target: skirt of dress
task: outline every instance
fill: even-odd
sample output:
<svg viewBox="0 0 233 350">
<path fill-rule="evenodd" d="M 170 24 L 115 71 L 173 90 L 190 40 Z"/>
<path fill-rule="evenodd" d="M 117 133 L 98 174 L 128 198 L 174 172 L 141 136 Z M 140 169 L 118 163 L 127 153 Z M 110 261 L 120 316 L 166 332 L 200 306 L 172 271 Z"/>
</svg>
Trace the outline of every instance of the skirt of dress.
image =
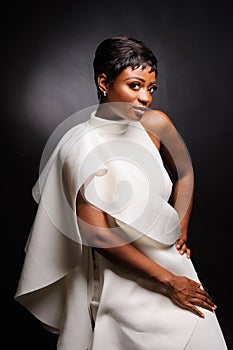
<svg viewBox="0 0 233 350">
<path fill-rule="evenodd" d="M 139 279 L 136 279 L 131 275 L 122 271 L 102 256 L 95 252 L 96 267 L 98 265 L 99 281 L 100 284 L 99 289 L 100 293 L 99 298 L 95 296 L 92 305 L 95 322 L 92 343 L 90 350 L 101 350 L 105 349 L 114 350 L 195 350 L 200 349 L 223 350 L 227 349 L 217 318 L 215 313 L 204 310 L 205 315 L 205 319 L 200 318 L 191 312 L 181 308 L 174 304 L 163 292 L 158 286 L 152 286 Z M 168 246 L 159 243 L 153 242 L 153 244 L 141 244 L 140 240 L 135 244 L 141 251 L 152 259 L 177 275 L 183 275 L 193 279 L 199 281 L 196 271 L 191 260 L 179 254 L 174 245 Z"/>
</svg>

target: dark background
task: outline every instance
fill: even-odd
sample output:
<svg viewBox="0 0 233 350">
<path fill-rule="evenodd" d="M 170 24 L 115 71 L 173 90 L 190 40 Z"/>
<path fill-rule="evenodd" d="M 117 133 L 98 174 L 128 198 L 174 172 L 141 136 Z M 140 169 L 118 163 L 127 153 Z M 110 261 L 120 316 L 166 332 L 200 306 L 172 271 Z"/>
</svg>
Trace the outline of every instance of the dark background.
<svg viewBox="0 0 233 350">
<path fill-rule="evenodd" d="M 116 2 L 106 1 L 86 2 L 72 1 L 60 2 L 9 2 L 2 11 L 1 73 L 2 107 L 2 197 L 2 290 L 5 294 L 2 298 L 4 314 L 2 318 L 4 325 L 2 333 L 6 338 L 6 349 L 13 349 L 15 341 L 19 349 L 56 349 L 56 337 L 43 329 L 37 320 L 13 299 L 16 289 L 24 257 L 24 247 L 36 209 L 30 190 L 37 179 L 41 154 L 49 136 L 61 122 L 75 112 L 98 102 L 93 78 L 92 63 L 94 51 L 99 42 L 110 36 L 126 34 L 144 41 L 155 53 L 159 60 L 158 92 L 154 95 L 153 107 L 165 111 L 175 123 L 188 148 L 193 164 L 195 175 L 195 200 L 191 219 L 189 244 L 192 249 L 192 258 L 201 279 L 218 306 L 217 315 L 229 348 L 233 350 L 232 303 L 232 250 L 231 246 L 232 232 L 232 198 L 233 104 L 233 50 L 232 45 L 233 21 L 230 1 L 155 1 L 138 3 L 120 0 Z"/>
</svg>

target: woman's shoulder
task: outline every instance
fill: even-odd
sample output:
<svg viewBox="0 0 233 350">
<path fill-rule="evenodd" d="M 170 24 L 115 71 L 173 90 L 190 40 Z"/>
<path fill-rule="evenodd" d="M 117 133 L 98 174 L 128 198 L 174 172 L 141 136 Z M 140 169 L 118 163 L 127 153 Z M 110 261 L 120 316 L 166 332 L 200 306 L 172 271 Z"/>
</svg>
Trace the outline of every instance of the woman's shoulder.
<svg viewBox="0 0 233 350">
<path fill-rule="evenodd" d="M 174 124 L 170 117 L 169 118 L 168 114 L 160 110 L 155 109 L 153 110 L 148 110 L 143 116 L 140 121 L 144 128 L 150 131 L 151 130 L 152 132 L 156 130 L 158 132 L 162 132 L 166 130 L 168 130 L 166 129 L 172 126 L 170 125 L 174 126 Z"/>
<path fill-rule="evenodd" d="M 161 110 L 155 109 L 150 109 L 152 110 L 148 110 L 143 116 L 144 121 L 147 122 L 155 122 L 157 119 L 164 123 L 168 122 L 174 125 L 173 121 L 172 120 L 168 115 L 168 114 Z"/>
</svg>

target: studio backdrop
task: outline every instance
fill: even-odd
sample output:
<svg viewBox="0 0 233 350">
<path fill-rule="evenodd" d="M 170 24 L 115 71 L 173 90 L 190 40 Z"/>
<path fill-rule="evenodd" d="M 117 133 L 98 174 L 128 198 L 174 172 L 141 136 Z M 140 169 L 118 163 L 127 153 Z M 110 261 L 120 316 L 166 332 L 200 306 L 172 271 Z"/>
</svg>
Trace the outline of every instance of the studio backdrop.
<svg viewBox="0 0 233 350">
<path fill-rule="evenodd" d="M 209 291 L 218 307 L 216 311 L 230 350 L 233 350 L 232 307 L 231 257 L 232 215 L 232 180 L 233 122 L 232 73 L 233 51 L 232 46 L 233 24 L 229 1 L 156 1 L 139 4 L 121 0 L 117 2 L 104 1 L 90 2 L 73 1 L 36 3 L 12 2 L 2 11 L 5 18 L 1 71 L 2 103 L 2 202 L 2 254 L 4 258 L 2 268 L 2 284 L 4 308 L 6 312 L 6 340 L 9 350 L 14 342 L 22 349 L 56 349 L 56 337 L 43 329 L 38 321 L 13 300 L 24 258 L 24 248 L 36 210 L 36 205 L 31 195 L 31 190 L 38 177 L 41 156 L 46 143 L 53 131 L 67 118 L 78 111 L 98 103 L 96 88 L 94 83 L 92 63 L 96 46 L 105 38 L 118 35 L 130 35 L 145 42 L 155 53 L 158 59 L 158 89 L 154 95 L 153 108 L 162 110 L 170 116 L 189 150 L 195 174 L 195 196 L 189 231 L 189 245 L 192 251 L 192 259 L 200 276 L 205 282 L 205 288 Z"/>
</svg>

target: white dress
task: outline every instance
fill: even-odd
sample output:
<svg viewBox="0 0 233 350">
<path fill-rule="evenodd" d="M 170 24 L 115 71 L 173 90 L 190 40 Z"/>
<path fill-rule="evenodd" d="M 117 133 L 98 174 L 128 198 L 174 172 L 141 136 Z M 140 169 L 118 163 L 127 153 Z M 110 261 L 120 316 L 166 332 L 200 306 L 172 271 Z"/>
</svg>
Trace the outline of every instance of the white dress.
<svg viewBox="0 0 233 350">
<path fill-rule="evenodd" d="M 87 201 L 107 213 L 109 220 L 115 222 L 123 236 L 146 255 L 177 275 L 184 275 L 198 281 L 198 277 L 191 261 L 177 252 L 174 244 L 179 235 L 179 221 L 177 213 L 168 203 L 172 188 L 172 184 L 162 162 L 160 154 L 139 122 L 127 123 L 114 122 L 95 117 L 94 112 L 88 121 L 68 131 L 51 156 L 39 183 L 34 187 L 34 196 L 39 205 L 38 210 L 26 247 L 26 255 L 15 299 L 22 304 L 40 320 L 51 331 L 59 333 L 57 350 L 189 350 L 200 349 L 223 350 L 227 348 L 215 314 L 204 309 L 205 316 L 204 321 L 191 312 L 174 305 L 158 286 L 152 286 L 137 278 L 123 271 L 85 244 L 76 220 L 75 203 L 78 190 L 84 185 L 84 194 Z M 207 329 L 211 337 L 206 336 Z M 153 158 L 155 165 L 150 164 Z"/>
<path fill-rule="evenodd" d="M 207 310 L 203 310 L 206 319 L 202 319 L 188 311 L 182 309 L 173 304 L 167 296 L 158 289 L 146 286 L 144 282 L 135 279 L 130 275 L 124 274 L 118 269 L 98 254 L 97 258 L 100 271 L 101 290 L 100 299 L 93 336 L 92 350 L 108 349 L 115 350 L 125 349 L 146 350 L 178 350 L 185 349 L 190 350 L 205 349 L 220 350 L 227 349 L 224 339 L 215 314 Z M 194 268 L 192 262 L 185 257 L 179 255 L 174 245 L 167 247 L 158 244 L 157 246 L 146 246 L 138 245 L 138 248 L 148 256 L 168 269 L 178 275 L 184 275 L 198 281 L 198 278 Z"/>
</svg>

